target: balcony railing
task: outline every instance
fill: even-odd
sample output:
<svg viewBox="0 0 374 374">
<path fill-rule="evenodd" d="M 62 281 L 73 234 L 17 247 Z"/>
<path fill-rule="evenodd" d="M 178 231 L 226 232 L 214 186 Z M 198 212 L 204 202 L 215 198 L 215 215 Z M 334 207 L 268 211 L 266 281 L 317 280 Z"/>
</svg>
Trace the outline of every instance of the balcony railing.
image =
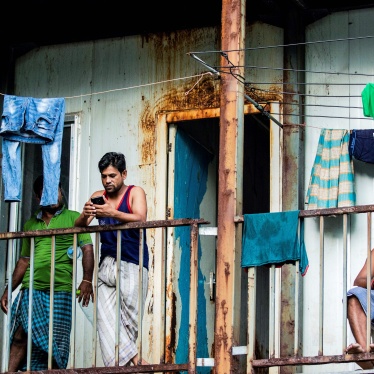
<svg viewBox="0 0 374 374">
<path fill-rule="evenodd" d="M 313 280 L 319 291 L 318 300 L 314 300 L 318 307 L 318 323 L 315 327 L 315 334 L 319 337 L 314 355 L 304 355 L 299 341 L 302 327 L 300 320 L 302 313 L 304 320 L 311 318 L 298 296 L 303 283 L 298 264 L 290 265 L 294 270 L 295 294 L 290 296 L 290 305 L 294 306 L 293 354 L 282 355 L 279 348 L 283 332 L 279 310 L 275 306 L 279 300 L 283 285 L 276 276 L 281 270 L 271 266 L 269 273 L 269 320 L 266 328 L 268 349 L 269 354 L 265 357 L 255 352 L 259 328 L 256 324 L 256 312 L 259 302 L 257 288 L 257 268 L 253 267 L 248 269 L 247 315 L 241 316 L 247 320 L 247 344 L 243 346 L 233 346 L 231 352 L 233 356 L 246 355 L 246 368 L 241 372 L 253 373 L 272 367 L 294 366 L 334 364 L 374 360 L 374 353 L 344 354 L 347 343 L 347 333 L 349 326 L 347 322 L 347 302 L 346 293 L 349 286 L 347 257 L 350 228 L 348 223 L 352 215 L 363 215 L 366 222 L 366 243 L 368 259 L 372 247 L 371 228 L 371 217 L 374 210 L 374 204 L 343 208 L 300 211 L 299 218 L 306 220 L 312 218 L 319 220 L 319 277 Z M 77 368 L 75 355 L 76 349 L 76 301 L 74 291 L 72 296 L 73 300 L 72 314 L 73 316 L 69 368 L 62 370 L 50 370 L 54 372 L 78 372 L 117 373 L 174 372 L 187 371 L 191 374 L 196 373 L 204 358 L 197 358 L 196 349 L 198 339 L 197 332 L 197 296 L 198 285 L 197 274 L 198 260 L 197 256 L 199 225 L 210 223 L 202 219 L 179 219 L 175 220 L 153 221 L 112 226 L 94 226 L 79 228 L 0 233 L 0 240 L 8 240 L 8 279 L 11 279 L 15 241 L 24 237 L 55 236 L 63 234 L 73 234 L 76 246 L 78 233 L 85 232 L 95 234 L 95 259 L 99 259 L 99 235 L 101 231 L 123 230 L 131 228 L 138 228 L 143 231 L 149 229 L 164 230 L 170 227 L 190 226 L 190 279 L 189 298 L 190 302 L 189 315 L 188 359 L 185 363 L 175 364 L 161 361 L 147 365 L 103 367 L 97 366 L 96 357 L 97 344 L 96 333 L 92 335 L 92 361 L 90 367 Z M 341 334 L 342 345 L 336 348 L 336 354 L 325 354 L 327 344 L 323 337 L 330 326 L 326 326 L 325 317 L 326 308 L 324 303 L 325 275 L 327 266 L 325 258 L 326 252 L 325 247 L 326 221 L 340 216 L 342 223 L 342 235 L 335 235 L 341 243 L 341 265 L 341 309 L 337 316 L 341 321 L 342 330 L 334 333 Z M 138 352 L 141 358 L 143 353 L 142 336 L 141 331 L 143 327 L 141 318 L 139 324 Z M 77 259 L 73 260 L 73 291 L 77 286 Z M 97 299 L 97 265 L 94 272 L 94 294 Z M 367 348 L 370 343 L 371 324 L 368 318 L 366 327 L 368 335 Z M 96 304 L 93 311 L 92 331 L 96 331 Z M 9 344 L 5 344 L 7 350 L 1 354 L 6 356 L 5 373 L 9 355 Z M 238 216 L 233 219 L 239 224 L 244 222 L 244 216 Z M 11 325 L 7 320 L 8 337 Z M 30 365 L 30 353 L 28 349 L 28 365 Z M 50 326 L 50 340 L 52 337 L 52 326 Z M 210 365 L 214 365 L 214 359 L 210 359 Z M 31 258 L 30 266 L 32 270 L 33 263 Z M 117 253 L 121 253 L 119 245 Z M 372 264 L 368 261 L 369 269 Z M 9 289 L 9 296 L 13 290 Z M 368 286 L 371 278 L 368 277 Z M 51 364 L 51 355 L 48 360 Z M 32 251 L 34 246 L 32 239 Z"/>
<path fill-rule="evenodd" d="M 289 305 L 294 305 L 293 320 L 294 333 L 293 354 L 280 355 L 280 349 L 282 332 L 280 324 L 281 316 L 275 314 L 277 299 L 282 292 L 283 282 L 279 281 L 277 289 L 275 272 L 281 270 L 272 265 L 270 270 L 269 281 L 270 307 L 268 330 L 269 353 L 268 357 L 256 357 L 257 328 L 256 323 L 256 307 L 258 303 L 258 297 L 256 297 L 256 277 L 257 267 L 248 267 L 248 317 L 247 321 L 248 335 L 247 346 L 232 347 L 232 355 L 246 355 L 247 361 L 247 373 L 253 373 L 258 368 L 311 365 L 320 365 L 336 363 L 344 363 L 374 360 L 374 353 L 346 354 L 348 324 L 347 319 L 347 258 L 348 236 L 349 232 L 348 221 L 351 215 L 366 214 L 366 218 L 368 273 L 367 281 L 368 299 L 368 316 L 370 316 L 370 309 L 371 255 L 372 242 L 371 238 L 372 222 L 371 216 L 374 209 L 374 205 L 352 207 L 309 210 L 300 211 L 298 219 L 319 218 L 319 279 L 314 279 L 314 286 L 319 288 L 319 299 L 314 301 L 318 306 L 318 323 L 314 331 L 319 340 L 313 356 L 307 356 L 303 355 L 299 339 L 301 335 L 299 330 L 302 325 L 299 321 L 302 313 L 304 321 L 314 321 L 309 312 L 299 304 L 303 302 L 298 297 L 301 285 L 298 262 L 294 266 L 295 294 L 290 296 L 294 299 Z M 335 317 L 341 319 L 342 331 L 334 331 L 337 336 L 341 335 L 342 346 L 337 348 L 336 354 L 327 356 L 324 352 L 327 346 L 324 337 L 328 327 L 324 318 L 326 310 L 324 301 L 325 275 L 328 264 L 325 259 L 325 225 L 326 219 L 332 219 L 342 215 L 342 235 L 336 238 L 342 241 L 342 263 L 338 266 L 342 269 L 341 276 L 342 287 L 341 292 L 342 305 L 340 314 Z M 371 320 L 367 318 L 366 328 L 367 332 L 367 352 L 371 352 L 369 347 L 371 338 Z M 239 223 L 244 221 L 244 216 L 236 216 L 235 221 Z M 363 265 L 366 258 L 362 258 Z M 316 368 L 314 372 L 319 372 Z"/>
<path fill-rule="evenodd" d="M 70 345 L 70 367 L 64 370 L 52 369 L 52 343 L 53 325 L 49 325 L 49 340 L 48 369 L 54 372 L 70 371 L 110 373 L 174 372 L 185 371 L 192 373 L 196 372 L 197 359 L 196 355 L 197 311 L 197 290 L 198 282 L 197 275 L 198 257 L 198 229 L 200 225 L 210 223 L 202 219 L 177 219 L 161 221 L 150 221 L 142 223 L 131 223 L 118 225 L 96 226 L 91 226 L 83 228 L 70 228 L 21 232 L 10 232 L 0 233 L 0 240 L 7 240 L 8 247 L 7 274 L 8 284 L 9 314 L 11 309 L 12 297 L 11 281 L 12 277 L 14 260 L 13 256 L 16 240 L 28 237 L 31 238 L 30 275 L 30 292 L 33 288 L 34 250 L 34 238 L 44 236 L 52 237 L 51 280 L 51 301 L 50 316 L 53 316 L 54 265 L 55 245 L 55 238 L 59 235 L 73 234 L 75 249 L 77 245 L 77 235 L 82 232 L 95 234 L 94 250 L 96 262 L 99 257 L 99 233 L 103 231 L 118 231 L 117 256 L 121 254 L 120 231 L 128 229 L 137 228 L 144 234 L 144 230 L 153 229 L 165 230 L 170 227 L 190 226 L 190 284 L 189 295 L 191 307 L 189 313 L 188 362 L 181 364 L 173 364 L 162 362 L 156 364 L 144 365 L 104 367 L 97 367 L 96 358 L 97 344 L 96 333 L 92 333 L 92 360 L 91 367 L 77 369 L 75 362 L 77 321 L 76 320 L 76 307 L 77 303 L 75 291 L 77 287 L 77 257 L 73 258 L 72 312 L 72 331 Z M 98 267 L 95 265 L 93 278 L 94 292 L 92 331 L 96 332 L 96 315 L 97 285 Z M 140 301 L 139 310 L 139 336 L 137 341 L 139 358 L 142 357 L 142 312 L 142 306 Z M 3 362 L 5 362 L 3 372 L 7 372 L 10 349 L 9 340 L 3 343 Z M 29 340 L 27 352 L 27 370 L 30 371 L 31 359 L 31 340 Z M 6 318 L 7 338 L 10 332 L 10 318 Z M 141 235 L 140 246 L 140 259 L 142 259 L 143 248 L 142 241 L 145 235 Z M 119 334 L 119 328 L 116 328 L 116 346 L 118 348 Z M 142 279 L 143 266 L 139 266 L 139 280 Z M 116 316 L 116 323 L 119 327 L 119 307 Z M 119 362 L 119 351 L 116 347 L 116 362 Z M 29 323 L 28 337 L 31 337 L 31 323 Z M 119 296 L 119 282 L 117 284 L 117 301 Z M 32 297 L 30 297 L 29 310 L 32 304 Z M 141 281 L 138 292 L 142 292 Z M 141 293 L 138 300 L 142 300 Z M 116 272 L 120 271 L 119 265 Z M 121 278 L 117 276 L 117 282 Z"/>
</svg>

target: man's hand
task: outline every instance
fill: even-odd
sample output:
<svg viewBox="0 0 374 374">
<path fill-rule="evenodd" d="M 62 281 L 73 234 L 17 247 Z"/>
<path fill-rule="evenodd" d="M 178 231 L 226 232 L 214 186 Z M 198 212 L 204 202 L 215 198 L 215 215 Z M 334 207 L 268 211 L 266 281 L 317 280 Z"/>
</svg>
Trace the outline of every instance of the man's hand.
<svg viewBox="0 0 374 374">
<path fill-rule="evenodd" d="M 8 310 L 8 287 L 6 287 L 3 294 L 1 298 L 1 308 L 4 313 L 7 314 Z"/>
<path fill-rule="evenodd" d="M 94 299 L 93 288 L 92 282 L 86 280 L 82 280 L 77 290 L 76 298 L 77 296 L 79 304 L 82 300 L 82 306 L 88 306 L 90 299 L 91 299 L 93 303 Z"/>
<path fill-rule="evenodd" d="M 83 215 L 88 218 L 92 216 L 95 217 L 96 215 L 96 211 L 95 206 L 90 200 L 86 202 L 83 209 Z"/>
</svg>

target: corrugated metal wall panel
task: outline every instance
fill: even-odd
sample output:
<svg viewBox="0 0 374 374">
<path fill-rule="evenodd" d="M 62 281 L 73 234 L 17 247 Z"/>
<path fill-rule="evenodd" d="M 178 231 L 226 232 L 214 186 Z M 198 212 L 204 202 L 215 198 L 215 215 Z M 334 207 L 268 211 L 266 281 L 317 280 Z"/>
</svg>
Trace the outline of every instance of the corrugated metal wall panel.
<svg viewBox="0 0 374 374">
<path fill-rule="evenodd" d="M 306 82 L 310 84 L 307 90 L 306 104 L 305 173 L 305 188 L 308 187 L 311 170 L 316 153 L 321 128 L 338 129 L 364 129 L 373 127 L 372 119 L 364 118 L 362 108 L 361 93 L 366 84 L 372 80 L 373 69 L 373 39 L 365 39 L 366 36 L 373 35 L 374 28 L 370 20 L 374 15 L 374 11 L 366 9 L 357 11 L 336 13 L 309 26 L 306 35 L 307 44 L 306 51 Z M 325 224 L 325 256 L 329 267 L 325 273 L 325 301 L 329 306 L 324 317 L 325 332 L 325 354 L 328 354 L 353 341 L 353 336 L 349 334 L 348 342 L 342 342 L 342 319 L 336 317 L 341 315 L 342 301 L 342 287 L 343 243 L 337 239 L 336 234 L 342 232 L 342 218 L 329 218 Z M 316 219 L 306 221 L 306 236 L 310 267 L 304 281 L 305 300 L 303 306 L 316 311 L 315 318 L 304 322 L 304 355 L 311 355 L 318 345 L 315 329 L 318 324 L 318 307 L 315 303 L 318 298 L 318 289 L 313 287 L 314 279 L 318 278 L 319 254 L 319 225 Z M 366 256 L 366 218 L 363 214 L 351 217 L 351 235 L 348 239 L 348 290 L 352 285 L 354 279 L 364 263 Z M 357 205 L 373 204 L 373 182 L 374 170 L 372 165 L 354 160 Z M 342 365 L 331 365 L 330 371 L 342 369 Z M 313 367 L 305 367 L 305 372 L 315 372 Z M 349 368 L 357 370 L 358 366 L 352 363 Z M 312 43 L 327 40 L 331 42 L 321 43 Z"/>
</svg>

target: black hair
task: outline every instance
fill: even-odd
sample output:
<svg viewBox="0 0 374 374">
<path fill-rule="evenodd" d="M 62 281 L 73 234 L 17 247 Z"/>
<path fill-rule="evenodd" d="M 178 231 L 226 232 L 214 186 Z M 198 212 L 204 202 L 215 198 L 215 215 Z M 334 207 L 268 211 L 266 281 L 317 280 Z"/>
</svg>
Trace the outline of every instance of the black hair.
<svg viewBox="0 0 374 374">
<path fill-rule="evenodd" d="M 107 168 L 107 167 L 112 166 L 118 169 L 118 170 L 121 174 L 125 169 L 126 171 L 126 161 L 125 157 L 122 153 L 112 152 L 108 152 L 101 158 L 98 164 L 99 171 L 101 172 Z"/>
<path fill-rule="evenodd" d="M 33 184 L 33 189 L 35 194 L 36 194 L 40 199 L 42 195 L 43 185 L 43 175 L 39 175 L 35 180 Z M 59 188 L 61 188 L 61 182 L 59 182 Z"/>
</svg>

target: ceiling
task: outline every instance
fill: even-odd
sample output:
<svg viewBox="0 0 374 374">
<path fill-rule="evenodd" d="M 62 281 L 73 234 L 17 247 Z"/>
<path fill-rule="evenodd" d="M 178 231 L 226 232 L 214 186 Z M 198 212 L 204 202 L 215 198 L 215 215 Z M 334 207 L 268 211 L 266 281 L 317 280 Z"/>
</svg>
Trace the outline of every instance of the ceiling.
<svg viewBox="0 0 374 374">
<path fill-rule="evenodd" d="M 20 54 L 38 46 L 139 34 L 177 30 L 189 28 L 219 25 L 221 21 L 222 0 L 191 0 L 180 3 L 174 0 L 166 0 L 147 2 L 137 0 L 121 4 L 117 1 L 109 0 L 102 2 L 82 1 L 78 2 L 69 0 L 52 6 L 49 0 L 36 0 L 23 3 L 14 1 L 6 3 L 7 12 L 2 14 L 13 15 L 6 20 L 7 25 L 0 37 L 3 48 L 10 48 Z M 278 26 L 283 27 L 291 11 L 296 10 L 307 24 L 315 21 L 333 12 L 347 10 L 374 7 L 374 0 L 262 0 L 252 1 L 248 0 L 246 6 L 246 19 L 249 23 L 257 20 Z M 15 26 L 11 19 L 15 20 L 19 11 L 20 7 L 24 16 L 20 24 Z"/>
<path fill-rule="evenodd" d="M 191 0 L 180 3 L 174 0 L 161 0 L 157 2 L 146 2 L 137 0 L 125 3 L 121 5 L 118 1 L 108 0 L 99 3 L 85 0 L 79 2 L 70 0 L 51 6 L 51 2 L 44 0 L 36 0 L 23 3 L 12 1 L 6 3 L 6 13 L 12 17 L 5 18 L 3 25 L 3 31 L 0 35 L 0 50 L 2 54 L 1 66 L 9 65 L 14 59 L 36 47 L 47 45 L 125 36 L 130 35 L 172 31 L 200 27 L 219 26 L 221 21 L 222 0 Z M 247 0 L 246 7 L 246 20 L 248 24 L 256 20 L 284 28 L 286 23 L 301 20 L 306 25 L 319 19 L 333 12 L 347 10 L 374 7 L 374 0 L 306 0 L 261 0 L 253 1 Z M 17 18 L 22 20 L 17 26 L 13 21 Z M 18 17 L 20 7 L 24 16 Z M 296 11 L 297 17 L 292 16 Z"/>
</svg>

